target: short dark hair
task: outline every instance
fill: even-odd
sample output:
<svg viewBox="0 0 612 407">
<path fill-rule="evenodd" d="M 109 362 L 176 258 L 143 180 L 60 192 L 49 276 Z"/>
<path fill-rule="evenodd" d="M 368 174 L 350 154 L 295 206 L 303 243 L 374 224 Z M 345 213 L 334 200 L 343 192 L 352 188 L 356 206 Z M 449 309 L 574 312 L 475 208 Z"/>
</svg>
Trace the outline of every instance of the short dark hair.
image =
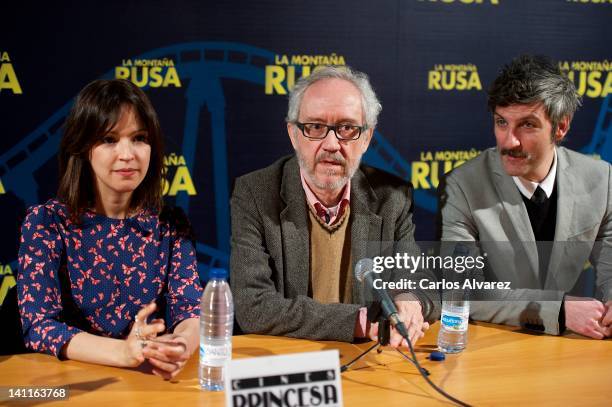
<svg viewBox="0 0 612 407">
<path fill-rule="evenodd" d="M 522 104 L 543 103 L 545 111 L 553 126 L 553 131 L 555 131 L 560 121 L 567 117 L 571 120 L 576 110 L 581 104 L 581 99 L 572 81 L 560 71 L 558 64 L 548 57 L 540 56 L 523 55 L 514 59 L 511 63 L 504 66 L 489 88 L 488 93 L 488 108 L 493 114 L 497 106 L 504 107 L 514 104 Z"/>
<path fill-rule="evenodd" d="M 159 214 L 162 203 L 163 140 L 158 117 L 149 99 L 141 89 L 127 80 L 115 79 L 111 80 L 97 80 L 90 83 L 81 90 L 64 125 L 64 132 L 59 149 L 59 186 L 57 194 L 59 200 L 66 204 L 72 220 L 78 223 L 84 210 L 95 205 L 95 184 L 93 180 L 93 173 L 89 160 L 90 150 L 119 122 L 123 107 L 131 107 L 143 127 L 147 132 L 147 141 L 151 148 L 151 154 L 149 167 L 144 179 L 134 192 L 130 201 L 130 209 L 139 208 L 153 210 Z"/>
</svg>

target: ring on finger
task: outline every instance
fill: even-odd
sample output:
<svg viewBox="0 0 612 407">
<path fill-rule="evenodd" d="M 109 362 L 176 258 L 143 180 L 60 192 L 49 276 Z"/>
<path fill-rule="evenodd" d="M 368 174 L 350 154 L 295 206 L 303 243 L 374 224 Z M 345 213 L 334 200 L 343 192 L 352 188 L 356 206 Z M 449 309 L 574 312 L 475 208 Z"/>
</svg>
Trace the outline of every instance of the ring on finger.
<svg viewBox="0 0 612 407">
<path fill-rule="evenodd" d="M 135 335 L 138 340 L 143 340 L 143 338 L 141 334 L 140 327 L 137 326 L 135 330 Z"/>
</svg>

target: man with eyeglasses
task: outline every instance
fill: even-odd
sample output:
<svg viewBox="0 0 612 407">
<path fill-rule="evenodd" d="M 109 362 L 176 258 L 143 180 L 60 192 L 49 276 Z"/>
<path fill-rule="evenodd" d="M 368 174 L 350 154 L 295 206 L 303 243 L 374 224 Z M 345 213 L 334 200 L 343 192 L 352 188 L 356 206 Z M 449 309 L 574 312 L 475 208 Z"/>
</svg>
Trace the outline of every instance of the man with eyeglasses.
<svg viewBox="0 0 612 407">
<path fill-rule="evenodd" d="M 371 252 L 383 242 L 392 242 L 398 250 L 418 252 L 413 235 L 411 187 L 409 183 L 377 169 L 359 165 L 361 158 L 369 146 L 381 107 L 366 75 L 346 67 L 324 67 L 297 82 L 290 95 L 286 127 L 296 155 L 281 158 L 270 166 L 237 179 L 232 198 L 231 282 L 234 294 L 237 322 L 244 332 L 329 340 L 352 341 L 357 338 L 377 338 L 377 324 L 368 322 L 365 295 L 352 273 L 358 260 L 380 254 Z M 394 299 L 412 341 L 419 339 L 439 313 L 437 293 L 411 292 L 393 292 Z M 406 345 L 400 335 L 392 329 L 391 346 Z M 436 279 L 431 273 L 420 272 L 414 278 Z"/>
</svg>

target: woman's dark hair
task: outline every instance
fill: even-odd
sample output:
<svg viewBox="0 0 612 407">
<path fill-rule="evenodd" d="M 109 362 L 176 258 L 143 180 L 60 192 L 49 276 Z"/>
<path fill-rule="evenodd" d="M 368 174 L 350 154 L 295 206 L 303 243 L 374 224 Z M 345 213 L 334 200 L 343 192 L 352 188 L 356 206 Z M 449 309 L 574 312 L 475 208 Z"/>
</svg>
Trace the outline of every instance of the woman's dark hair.
<svg viewBox="0 0 612 407">
<path fill-rule="evenodd" d="M 133 193 L 130 202 L 130 209 L 143 208 L 160 212 L 162 204 L 163 141 L 158 117 L 150 101 L 143 91 L 127 80 L 95 80 L 81 90 L 64 125 L 64 133 L 60 146 L 59 157 L 59 186 L 57 194 L 60 201 L 67 205 L 71 220 L 78 223 L 84 210 L 95 205 L 95 184 L 89 158 L 90 151 L 119 121 L 122 111 L 126 107 L 131 107 L 141 125 L 147 132 L 147 141 L 151 148 L 151 156 L 148 170 L 143 180 Z"/>
<path fill-rule="evenodd" d="M 196 238 L 195 233 L 187 216 L 181 208 L 168 205 L 164 205 L 159 215 L 160 222 L 174 226 L 178 237 L 185 238 L 192 242 L 193 246 L 196 247 Z"/>
</svg>

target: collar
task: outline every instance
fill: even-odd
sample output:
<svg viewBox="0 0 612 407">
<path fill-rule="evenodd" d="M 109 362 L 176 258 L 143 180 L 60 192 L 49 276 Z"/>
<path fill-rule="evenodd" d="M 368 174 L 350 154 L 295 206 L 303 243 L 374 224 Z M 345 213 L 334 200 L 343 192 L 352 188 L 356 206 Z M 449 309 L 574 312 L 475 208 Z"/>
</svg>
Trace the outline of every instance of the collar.
<svg viewBox="0 0 612 407">
<path fill-rule="evenodd" d="M 154 232 L 157 217 L 153 215 L 152 211 L 141 209 L 134 215 L 130 217 L 122 219 L 117 219 L 109 218 L 103 215 L 98 214 L 91 209 L 87 209 L 83 214 L 81 218 L 82 222 L 82 228 L 87 229 L 108 220 L 114 223 L 125 223 L 128 227 L 132 227 L 141 231 L 144 235 L 148 235 Z"/>
<path fill-rule="evenodd" d="M 329 208 L 321 203 L 306 182 L 304 173 L 300 167 L 300 178 L 306 197 L 308 204 L 314 209 L 318 216 L 325 220 L 327 224 L 332 225 L 337 219 L 341 217 L 345 209 L 350 203 L 351 180 L 349 179 L 343 190 L 342 196 L 338 204 Z"/>
<path fill-rule="evenodd" d="M 555 183 L 557 168 L 557 153 L 555 147 L 554 152 L 553 162 L 548 174 L 540 183 L 528 181 L 521 178 L 517 176 L 513 176 L 512 178 L 522 195 L 530 200 L 538 186 L 543 190 L 549 199 L 552 194 Z"/>
</svg>

